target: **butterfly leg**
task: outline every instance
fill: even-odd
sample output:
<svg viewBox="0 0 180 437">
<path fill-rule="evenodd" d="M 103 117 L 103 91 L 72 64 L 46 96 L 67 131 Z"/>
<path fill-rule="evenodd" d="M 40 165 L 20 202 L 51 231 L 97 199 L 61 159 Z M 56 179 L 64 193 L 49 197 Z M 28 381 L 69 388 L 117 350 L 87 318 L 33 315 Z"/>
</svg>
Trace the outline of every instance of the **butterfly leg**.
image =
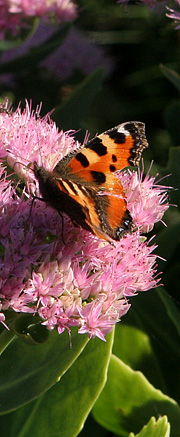
<svg viewBox="0 0 180 437">
<path fill-rule="evenodd" d="M 30 219 L 32 212 L 32 210 L 35 200 L 40 200 L 44 202 L 45 202 L 44 199 L 36 196 L 34 196 L 31 203 L 29 215 L 27 221 L 27 223 Z"/>
<path fill-rule="evenodd" d="M 61 218 L 62 222 L 62 230 L 61 235 L 63 244 L 66 246 L 66 244 L 64 240 L 64 218 L 63 213 L 62 215 L 60 211 L 58 211 L 59 214 Z"/>
</svg>

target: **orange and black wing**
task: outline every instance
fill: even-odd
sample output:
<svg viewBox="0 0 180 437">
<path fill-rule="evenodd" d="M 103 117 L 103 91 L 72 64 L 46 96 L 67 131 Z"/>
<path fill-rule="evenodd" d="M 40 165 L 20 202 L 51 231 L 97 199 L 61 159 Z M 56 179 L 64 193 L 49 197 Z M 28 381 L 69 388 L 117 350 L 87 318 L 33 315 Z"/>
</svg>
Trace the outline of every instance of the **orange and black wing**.
<svg viewBox="0 0 180 437">
<path fill-rule="evenodd" d="M 145 127 L 143 123 L 139 122 L 129 122 L 121 124 L 99 135 L 92 139 L 78 151 L 67 156 L 57 165 L 54 171 L 62 175 L 61 188 L 66 187 L 68 194 L 84 207 L 87 215 L 86 220 L 96 234 L 108 235 L 115 240 L 119 240 L 121 233 L 131 228 L 131 218 L 127 208 L 123 187 L 115 172 L 123 169 L 128 166 L 134 166 L 138 165 L 142 152 L 148 145 L 145 134 Z"/>
<path fill-rule="evenodd" d="M 131 229 L 131 218 L 127 208 L 123 187 L 116 173 L 128 166 L 134 166 L 138 165 L 143 149 L 148 146 L 145 134 L 145 127 L 143 123 L 139 122 L 126 122 L 97 136 L 79 149 L 65 156 L 56 166 L 53 172 L 47 172 L 44 178 L 42 168 L 35 172 L 40 184 L 40 190 L 46 201 L 59 211 L 63 211 L 84 228 L 89 230 L 101 238 L 119 240 L 122 233 Z"/>
</svg>

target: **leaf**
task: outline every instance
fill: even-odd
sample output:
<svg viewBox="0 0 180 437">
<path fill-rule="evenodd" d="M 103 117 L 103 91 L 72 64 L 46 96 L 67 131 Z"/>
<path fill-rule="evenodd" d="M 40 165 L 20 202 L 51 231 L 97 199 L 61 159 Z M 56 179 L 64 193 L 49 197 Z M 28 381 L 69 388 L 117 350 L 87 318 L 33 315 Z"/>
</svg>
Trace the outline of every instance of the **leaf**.
<svg viewBox="0 0 180 437">
<path fill-rule="evenodd" d="M 87 416 L 103 387 L 107 377 L 107 370 L 111 353 L 113 338 L 113 332 L 107 338 L 106 344 L 98 339 L 90 340 L 86 347 L 63 377 L 48 391 L 37 400 L 15 412 L 8 415 L 3 416 L 0 421 L 1 427 L 1 437 L 28 437 L 33 435 L 37 437 L 73 437 L 77 436 L 85 421 Z"/>
<path fill-rule="evenodd" d="M 38 27 L 40 21 L 38 17 L 33 17 L 33 19 L 31 19 L 31 26 L 30 26 L 26 28 L 21 27 L 21 29 L 18 29 L 19 31 L 15 38 L 11 35 L 9 40 L 7 34 L 5 39 L 0 39 L 0 51 L 4 51 L 8 50 L 13 49 L 21 45 L 33 35 L 36 31 Z"/>
<path fill-rule="evenodd" d="M 180 116 L 180 104 L 179 100 L 172 100 L 167 106 L 165 109 L 164 114 L 165 125 L 166 125 L 168 131 L 171 136 L 173 146 L 179 146 L 180 144 L 180 126 L 179 122 Z"/>
<path fill-rule="evenodd" d="M 179 191 L 180 183 L 180 170 L 179 172 L 180 166 L 180 147 L 171 147 L 169 151 L 169 156 L 168 163 L 167 168 L 168 166 L 168 171 L 171 173 L 170 182 L 174 189 L 174 191 L 171 191 L 171 202 L 173 202 L 177 204 L 179 209 L 180 207 L 180 189 Z"/>
<path fill-rule="evenodd" d="M 135 370 L 141 370 L 146 376 L 154 384 L 158 384 L 161 388 L 165 390 L 166 386 L 164 382 L 163 375 L 156 355 L 154 352 L 150 337 L 147 333 L 143 331 L 143 323 L 136 316 L 136 312 L 132 310 L 130 320 L 134 320 L 134 325 L 129 324 L 124 321 L 116 325 L 115 334 L 115 338 L 113 348 L 113 353 L 125 363 Z"/>
<path fill-rule="evenodd" d="M 179 295 L 179 278 L 180 266 L 180 262 L 177 262 L 173 260 L 173 262 L 169 265 L 168 269 L 164 272 L 163 278 L 165 285 L 166 288 L 168 292 L 175 300 L 175 303 L 178 299 Z"/>
<path fill-rule="evenodd" d="M 144 426 L 142 430 L 137 434 L 131 433 L 130 432 L 129 437 L 170 437 L 170 424 L 169 424 L 166 416 L 162 417 L 161 417 L 156 421 L 154 417 L 151 418 L 147 425 Z"/>
<path fill-rule="evenodd" d="M 53 120 L 56 121 L 57 125 L 61 128 L 65 130 L 73 129 L 77 129 L 81 126 L 81 122 L 88 110 L 96 95 L 99 91 L 101 87 L 104 75 L 103 69 L 100 67 L 83 81 L 81 83 L 64 103 L 58 107 L 56 107 L 55 111 L 52 116 Z"/>
<path fill-rule="evenodd" d="M 15 332 L 21 339 L 27 343 L 32 345 L 46 342 L 48 338 L 50 333 L 47 329 L 46 326 L 42 325 L 41 321 L 39 317 L 32 314 L 25 313 L 23 314 L 21 313 L 14 321 L 12 326 L 13 326 Z"/>
<path fill-rule="evenodd" d="M 175 253 L 179 246 L 179 240 L 177 237 L 180 233 L 180 222 L 178 223 L 172 224 L 170 225 L 166 228 L 161 230 L 156 237 L 156 242 L 158 246 L 158 256 L 163 258 L 164 259 L 159 258 L 158 261 L 159 269 L 166 270 L 172 260 Z"/>
<path fill-rule="evenodd" d="M 2 40 L 1 38 L 0 43 L 0 51 L 4 51 L 13 49 L 19 46 L 23 41 L 19 38 L 15 38 L 17 39 L 9 40 Z"/>
<path fill-rule="evenodd" d="M 175 71 L 170 68 L 165 66 L 166 65 L 161 64 L 160 67 L 161 70 L 164 75 L 178 90 L 180 93 L 180 75 Z"/>
<path fill-rule="evenodd" d="M 179 402 L 180 384 L 179 376 L 180 346 L 179 330 L 180 324 L 180 314 L 174 302 L 165 291 L 162 286 L 157 289 L 142 293 L 133 298 L 131 310 L 127 314 L 118 327 L 119 331 L 115 336 L 115 346 L 112 351 L 121 359 L 135 369 L 141 370 L 151 383 L 174 398 Z M 124 325 L 128 328 L 121 333 L 121 325 Z M 124 333 L 123 343 L 121 342 Z M 142 339 L 142 345 L 139 343 Z"/>
<path fill-rule="evenodd" d="M 88 341 L 87 337 L 79 335 L 75 329 L 72 333 L 72 347 L 70 347 L 70 342 L 68 334 L 66 332 L 61 335 L 54 331 L 51 334 L 47 342 L 42 344 L 31 346 L 24 343 L 17 338 L 12 341 L 0 357 L 0 414 L 16 409 L 38 397 L 56 383 L 59 379 L 75 361 L 86 345 Z"/>
<path fill-rule="evenodd" d="M 109 431 L 100 426 L 94 419 L 91 413 L 87 418 L 87 419 L 82 430 L 78 436 L 79 437 L 110 437 L 109 435 Z"/>
<path fill-rule="evenodd" d="M 34 47 L 29 50 L 27 54 L 18 57 L 13 60 L 6 63 L 1 63 L 0 68 L 0 73 L 12 73 L 18 73 L 23 70 L 28 68 L 30 69 L 35 68 L 36 65 L 55 50 L 61 43 L 66 36 L 69 31 L 71 24 L 67 24 L 63 26 L 56 32 L 47 40 L 40 46 Z"/>
<path fill-rule="evenodd" d="M 168 316 L 171 321 L 176 329 L 179 336 L 180 336 L 180 313 L 172 299 L 165 291 L 162 287 L 158 291 L 159 296 L 164 305 L 165 308 Z"/>
<path fill-rule="evenodd" d="M 93 409 L 93 414 L 95 418 L 101 425 L 120 436 L 128 436 L 128 432 L 138 432 L 140 427 L 151 418 L 152 414 L 158 417 L 166 414 L 172 427 L 172 437 L 179 437 L 180 421 L 180 408 L 174 400 L 165 395 L 159 390 L 155 389 L 148 381 L 141 372 L 134 371 L 115 356 L 112 356 L 110 363 L 107 382 L 102 392 Z"/>
</svg>

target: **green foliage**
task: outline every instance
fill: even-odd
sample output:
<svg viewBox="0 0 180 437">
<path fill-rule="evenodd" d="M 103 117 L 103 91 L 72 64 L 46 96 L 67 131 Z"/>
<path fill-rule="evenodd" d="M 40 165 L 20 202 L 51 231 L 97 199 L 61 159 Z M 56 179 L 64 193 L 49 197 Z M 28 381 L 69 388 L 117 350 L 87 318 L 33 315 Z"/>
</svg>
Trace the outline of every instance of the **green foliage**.
<svg viewBox="0 0 180 437">
<path fill-rule="evenodd" d="M 178 377 L 179 371 L 178 364 L 180 359 L 179 354 L 179 338 L 180 316 L 175 305 L 164 290 L 160 289 L 157 291 L 151 292 L 146 295 L 142 294 L 133 300 L 133 306 L 131 310 L 124 319 L 116 328 L 115 338 L 113 350 L 114 354 L 111 361 L 107 382 L 93 410 L 94 417 L 101 425 L 118 435 L 127 436 L 130 431 L 138 432 L 143 425 L 149 420 L 151 416 L 167 415 L 171 426 L 171 436 L 178 436 L 180 427 L 180 410 L 177 403 L 179 400 L 179 390 Z M 176 399 L 176 403 L 172 398 Z"/>
<path fill-rule="evenodd" d="M 170 68 L 166 67 L 163 65 L 161 65 L 161 69 L 166 78 L 176 87 L 179 92 L 180 92 L 180 75 L 176 72 Z"/>
<path fill-rule="evenodd" d="M 145 425 L 141 431 L 135 436 L 134 433 L 130 433 L 129 436 L 130 437 L 150 437 L 148 436 L 155 437 L 170 437 L 170 426 L 168 422 L 167 421 L 167 417 L 165 416 L 161 418 L 160 418 L 156 421 L 154 417 L 151 418 L 147 425 Z"/>
<path fill-rule="evenodd" d="M 22 342 L 19 338 L 15 338 L 9 345 L 3 353 L 0 362 L 0 413 L 3 414 L 16 409 L 36 398 L 46 391 L 55 384 L 76 359 L 86 345 L 88 340 L 84 337 L 78 335 L 75 331 L 72 337 L 72 342 L 73 346 L 71 349 L 69 337 L 66 333 L 60 336 L 54 331 L 45 344 L 35 346 L 31 346 Z"/>
<path fill-rule="evenodd" d="M 134 371 L 115 356 L 112 356 L 108 372 L 108 377 L 107 382 L 93 410 L 94 417 L 100 424 L 114 432 L 115 434 L 126 437 L 132 428 L 136 432 L 153 416 L 155 411 L 160 415 L 167 414 L 171 423 L 173 435 L 178 437 L 180 426 L 180 407 L 170 398 L 154 388 L 146 379 L 141 372 Z"/>
<path fill-rule="evenodd" d="M 99 342 L 98 338 L 87 344 L 87 340 L 82 336 L 76 334 L 72 336 L 72 348 L 69 347 L 67 352 L 67 336 L 54 336 L 55 344 L 52 337 L 48 348 L 38 349 L 26 346 L 22 352 L 28 352 L 27 362 L 31 361 L 30 365 L 24 362 L 24 371 L 21 362 L 19 368 L 16 368 L 17 375 L 16 382 L 16 387 L 11 387 L 12 391 L 11 393 L 17 406 L 19 395 L 21 398 L 21 385 L 23 382 L 23 391 L 29 393 L 30 389 L 29 379 L 31 379 L 31 391 L 38 393 L 40 397 L 22 408 L 8 415 L 1 417 L 1 437 L 7 436 L 7 420 L 8 422 L 8 437 L 27 437 L 34 435 L 37 437 L 45 436 L 72 437 L 78 435 L 88 414 L 102 389 L 107 377 L 107 372 L 111 351 L 113 339 L 113 334 L 110 334 L 107 339 L 107 343 Z M 41 396 L 43 383 L 44 380 L 48 381 L 45 393 Z M 53 379 L 56 366 L 56 380 Z M 38 384 L 36 376 L 39 372 L 39 382 Z M 51 389 L 47 386 L 54 385 Z M 18 397 L 14 395 L 18 392 Z M 40 356 L 38 360 L 38 353 Z"/>
<path fill-rule="evenodd" d="M 178 34 L 165 14 L 149 10 L 147 5 L 131 4 L 125 8 L 112 0 L 79 0 L 79 17 L 73 25 L 107 52 L 113 65 L 110 74 L 104 73 L 104 65 L 87 74 L 74 67 L 71 76 L 63 80 L 41 65 L 40 61 L 45 60 L 65 39 L 71 27 L 67 25 L 57 29 L 56 33 L 44 43 L 0 65 L 0 97 L 11 96 L 15 107 L 26 98 L 32 100 L 33 108 L 43 101 L 43 114 L 55 108 L 53 116 L 59 127 L 65 129 L 83 129 L 78 138 L 83 139 L 85 128 L 93 135 L 126 120 L 143 120 L 146 124 L 149 149 L 144 153 L 145 169 L 154 160 L 152 172 L 170 176 L 160 183 L 174 188 L 169 190 L 170 202 L 178 207 L 172 206 L 165 217 L 167 228 L 160 224 L 155 228 L 157 248 L 156 252 L 159 256 L 158 265 L 164 287 L 131 298 L 132 309 L 116 327 L 112 354 L 113 335 L 108 335 L 106 344 L 99 339 L 91 340 L 73 330 L 71 340 L 66 332 L 62 335 L 52 332 L 47 336 L 34 321 L 30 323 L 28 318 L 13 320 L 14 331 L 2 330 L 0 337 L 0 428 L 2 437 L 76 437 L 108 437 L 112 436 L 131 437 L 174 437 L 180 436 L 180 380 L 179 376 L 180 350 L 179 280 L 180 262 L 180 108 L 179 93 L 180 89 L 179 50 Z M 21 45 L 20 39 L 0 41 L 0 51 Z M 6 74 L 12 74 L 15 82 L 3 82 Z M 77 50 L 76 57 L 82 56 Z M 27 31 L 24 39 L 28 37 Z"/>
<path fill-rule="evenodd" d="M 13 71 L 14 73 L 18 73 L 21 69 L 25 69 L 27 68 L 30 70 L 35 67 L 35 65 L 46 57 L 54 51 L 62 42 L 67 35 L 67 34 L 69 30 L 70 26 L 66 25 L 67 26 L 64 26 L 54 34 L 43 44 L 42 44 L 40 50 L 39 47 L 31 48 L 28 52 L 28 53 L 22 56 L 18 56 L 15 60 L 10 61 L 0 65 L 0 74 L 3 73 L 8 73 Z"/>
<path fill-rule="evenodd" d="M 83 121 L 84 116 L 87 112 L 89 107 L 93 101 L 97 93 L 99 92 L 102 85 L 103 76 L 103 69 L 99 68 L 85 79 L 75 89 L 71 94 L 67 100 L 59 106 L 57 106 L 52 118 L 56 121 L 57 125 L 64 129 L 64 130 L 77 129 Z"/>
</svg>

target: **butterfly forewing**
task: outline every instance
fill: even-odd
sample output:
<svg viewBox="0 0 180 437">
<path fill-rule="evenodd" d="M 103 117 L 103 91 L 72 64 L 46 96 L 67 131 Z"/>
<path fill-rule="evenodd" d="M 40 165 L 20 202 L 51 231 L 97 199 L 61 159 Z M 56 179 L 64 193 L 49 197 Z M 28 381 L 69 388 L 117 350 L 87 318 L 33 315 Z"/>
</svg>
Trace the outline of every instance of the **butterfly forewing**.
<svg viewBox="0 0 180 437">
<path fill-rule="evenodd" d="M 110 173 L 110 174 L 131 165 L 137 165 L 141 156 L 142 150 L 148 146 L 148 145 L 145 135 L 145 128 L 143 123 L 137 122 L 130 122 L 121 124 L 114 128 L 107 131 L 91 140 L 79 150 L 73 153 L 71 159 L 69 159 L 69 155 L 62 160 L 65 171 L 73 177 L 73 175 L 77 175 L 77 177 L 83 177 L 85 182 L 93 182 L 93 178 L 90 174 L 91 171 L 101 172 L 105 174 Z M 54 170 L 59 170 L 59 163 Z M 87 176 L 89 171 L 89 177 Z"/>
</svg>

